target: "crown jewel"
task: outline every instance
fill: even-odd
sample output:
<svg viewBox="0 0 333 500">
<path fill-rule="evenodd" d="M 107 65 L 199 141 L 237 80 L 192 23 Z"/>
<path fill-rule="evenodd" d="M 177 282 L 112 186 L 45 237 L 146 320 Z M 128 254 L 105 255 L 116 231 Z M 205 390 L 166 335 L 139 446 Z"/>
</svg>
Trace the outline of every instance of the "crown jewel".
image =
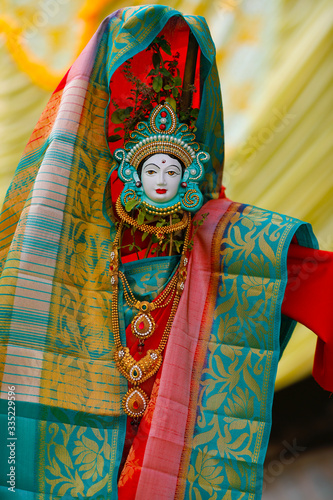
<svg viewBox="0 0 333 500">
<path fill-rule="evenodd" d="M 137 169 L 142 160 L 148 156 L 157 152 L 161 153 L 172 154 L 178 158 L 187 167 L 193 162 L 196 153 L 199 149 L 199 145 L 195 141 L 195 137 L 186 124 L 179 124 L 175 113 L 169 103 L 161 104 L 155 107 L 150 116 L 149 122 L 140 122 L 135 129 L 130 135 L 130 139 L 125 145 L 125 150 L 128 152 L 125 160 Z"/>
<path fill-rule="evenodd" d="M 135 128 L 130 134 L 130 138 L 125 144 L 123 149 L 117 149 L 114 154 L 116 159 L 120 164 L 119 169 L 119 177 L 125 184 L 121 197 L 121 201 L 124 206 L 131 199 L 138 200 L 138 206 L 143 203 L 150 212 L 171 213 L 180 209 L 190 211 L 196 211 L 202 206 L 202 195 L 198 187 L 198 183 L 204 175 L 203 163 L 208 162 L 209 154 L 200 150 L 199 144 L 195 140 L 195 136 L 189 129 L 188 125 L 179 122 L 176 114 L 171 106 L 166 102 L 156 106 L 152 111 L 148 121 L 138 123 Z M 147 158 L 158 153 L 173 155 L 186 166 L 176 197 L 164 203 L 152 202 L 141 188 L 141 183 L 137 171 L 140 164 Z"/>
</svg>

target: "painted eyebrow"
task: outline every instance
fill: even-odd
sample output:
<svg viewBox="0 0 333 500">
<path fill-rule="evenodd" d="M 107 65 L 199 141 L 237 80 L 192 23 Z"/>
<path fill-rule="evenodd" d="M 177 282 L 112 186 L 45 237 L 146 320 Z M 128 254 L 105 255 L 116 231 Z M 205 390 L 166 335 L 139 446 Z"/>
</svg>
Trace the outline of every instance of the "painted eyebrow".
<svg viewBox="0 0 333 500">
<path fill-rule="evenodd" d="M 160 167 L 157 165 L 153 163 L 148 163 L 150 164 L 144 165 L 142 170 L 145 171 L 150 167 L 155 167 L 160 170 Z M 180 175 L 182 168 L 175 164 L 172 164 L 168 166 L 168 168 L 171 167 L 177 168 Z"/>
<path fill-rule="evenodd" d="M 159 169 L 161 168 L 157 165 L 153 163 L 150 163 L 146 165 L 142 168 L 145 169 L 148 167 L 154 166 L 155 167 Z"/>
</svg>

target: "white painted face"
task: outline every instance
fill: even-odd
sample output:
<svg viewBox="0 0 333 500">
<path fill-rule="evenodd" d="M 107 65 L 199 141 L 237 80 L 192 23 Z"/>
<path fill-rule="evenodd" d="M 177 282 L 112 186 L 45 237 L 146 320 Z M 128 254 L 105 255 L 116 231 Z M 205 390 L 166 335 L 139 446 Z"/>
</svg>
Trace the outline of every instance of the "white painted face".
<svg viewBox="0 0 333 500">
<path fill-rule="evenodd" d="M 141 179 L 146 196 L 155 202 L 163 203 L 172 199 L 177 193 L 182 176 L 182 168 L 180 162 L 166 154 L 155 154 L 145 161 L 142 168 Z"/>
</svg>

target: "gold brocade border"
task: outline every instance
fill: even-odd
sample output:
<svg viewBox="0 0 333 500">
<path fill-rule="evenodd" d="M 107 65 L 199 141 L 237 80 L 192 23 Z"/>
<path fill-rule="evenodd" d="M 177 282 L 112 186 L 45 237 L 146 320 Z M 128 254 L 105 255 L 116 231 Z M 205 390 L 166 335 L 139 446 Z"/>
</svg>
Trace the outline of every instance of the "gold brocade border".
<svg viewBox="0 0 333 500">
<path fill-rule="evenodd" d="M 241 204 L 237 203 L 232 203 L 223 215 L 217 225 L 214 233 L 212 241 L 211 260 L 212 264 L 211 273 L 205 305 L 200 329 L 199 338 L 195 354 L 194 368 L 192 372 L 192 379 L 190 395 L 189 409 L 185 435 L 185 442 L 182 455 L 175 495 L 175 500 L 182 500 L 185 494 L 186 482 L 191 454 L 192 449 L 190 443 L 193 437 L 195 425 L 197 404 L 199 392 L 200 381 L 206 354 L 206 351 L 202 347 L 203 343 L 207 344 L 211 333 L 215 307 L 215 303 L 220 275 L 220 244 L 224 233 L 231 219 L 238 210 Z"/>
<path fill-rule="evenodd" d="M 37 449 L 37 460 L 36 467 L 38 488 L 39 492 L 37 493 L 36 500 L 45 500 L 45 452 L 44 447 L 46 447 L 46 429 L 48 422 L 45 420 L 40 420 L 37 429 L 39 445 Z"/>
<path fill-rule="evenodd" d="M 253 464 L 258 462 L 261 446 L 265 428 L 264 419 L 264 412 L 266 411 L 270 377 L 270 369 L 267 369 L 267 365 L 271 367 L 273 358 L 274 340 L 274 332 L 270 331 L 268 337 L 269 342 L 267 360 L 265 369 L 264 382 L 262 389 L 262 400 L 266 403 L 261 405 L 261 422 L 259 426 L 253 457 Z M 275 325 L 274 319 L 272 317 L 276 308 L 276 303 L 277 301 L 281 283 L 281 264 L 283 248 L 284 248 L 287 237 L 292 229 L 293 225 L 291 222 L 285 226 L 282 234 L 280 237 L 279 243 L 276 255 L 276 260 L 275 269 L 279 271 L 279 274 L 276 278 L 273 291 L 270 311 L 268 323 L 274 331 Z M 250 487 L 255 488 L 256 474 L 251 473 Z M 255 492 L 249 494 L 249 500 L 255 500 Z"/>
</svg>

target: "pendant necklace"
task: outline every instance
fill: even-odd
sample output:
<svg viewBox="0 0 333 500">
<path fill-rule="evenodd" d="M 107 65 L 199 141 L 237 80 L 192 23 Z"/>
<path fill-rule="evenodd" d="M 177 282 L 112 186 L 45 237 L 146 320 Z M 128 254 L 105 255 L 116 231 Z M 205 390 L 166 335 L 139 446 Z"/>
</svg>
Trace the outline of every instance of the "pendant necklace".
<svg viewBox="0 0 333 500">
<path fill-rule="evenodd" d="M 154 301 L 140 301 L 135 298 L 125 275 L 119 268 L 119 242 L 123 227 L 122 220 L 119 225 L 110 256 L 110 271 L 112 290 L 112 301 L 111 318 L 115 347 L 114 360 L 118 369 L 132 386 L 127 392 L 122 402 L 122 408 L 127 415 L 135 419 L 141 418 L 147 407 L 150 397 L 140 388 L 141 384 L 157 373 L 163 361 L 162 354 L 167 343 L 173 321 L 184 286 L 187 274 L 188 259 L 187 254 L 191 222 L 190 216 L 186 216 L 186 230 L 180 262 L 177 270 L 161 294 Z M 124 296 L 127 303 L 138 310 L 131 323 L 131 331 L 139 341 L 139 352 L 143 349 L 144 341 L 154 333 L 156 325 L 151 313 L 154 309 L 165 307 L 172 301 L 171 312 L 164 330 L 161 340 L 157 349 L 149 349 L 145 355 L 138 362 L 130 353 L 130 349 L 122 345 L 120 337 L 120 331 L 118 313 L 118 282 L 120 278 L 124 292 Z M 167 234 L 166 227 L 160 228 L 148 225 L 151 233 L 156 233 L 163 229 L 163 236 Z M 141 230 L 147 231 L 146 227 Z"/>
</svg>

